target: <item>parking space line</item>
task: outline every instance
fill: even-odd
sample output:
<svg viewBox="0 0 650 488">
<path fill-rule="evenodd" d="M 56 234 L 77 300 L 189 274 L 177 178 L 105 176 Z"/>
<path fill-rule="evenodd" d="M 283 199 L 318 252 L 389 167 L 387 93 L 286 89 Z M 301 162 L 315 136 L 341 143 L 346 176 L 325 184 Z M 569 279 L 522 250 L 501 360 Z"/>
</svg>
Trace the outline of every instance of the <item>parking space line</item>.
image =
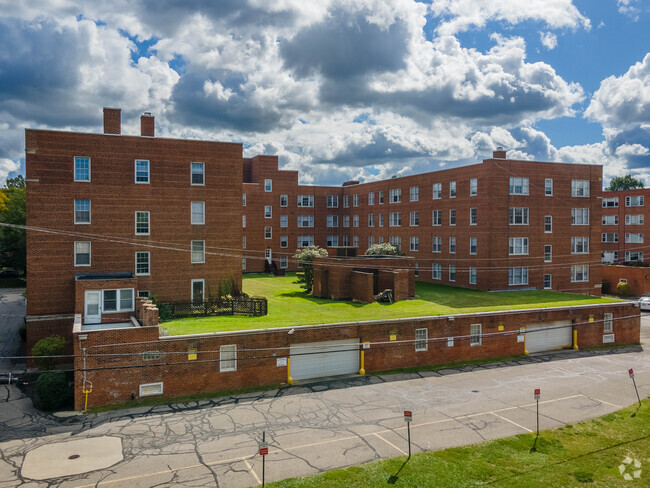
<svg viewBox="0 0 650 488">
<path fill-rule="evenodd" d="M 262 483 L 261 479 L 258 476 L 249 462 L 245 459 L 243 459 L 243 461 L 249 471 L 252 475 L 256 481 L 257 483 L 261 485 Z"/>
<path fill-rule="evenodd" d="M 513 421 L 494 412 L 490 412 L 491 414 L 508 422 L 530 433 L 533 431 Z"/>
<path fill-rule="evenodd" d="M 617 408 L 618 409 L 622 409 L 623 407 L 597 398 L 593 397 L 588 397 L 590 398 L 604 404 L 612 406 Z"/>
<path fill-rule="evenodd" d="M 378 434 L 376 432 L 374 435 L 392 447 L 404 455 L 407 455 L 407 452 L 406 452 Z"/>
</svg>

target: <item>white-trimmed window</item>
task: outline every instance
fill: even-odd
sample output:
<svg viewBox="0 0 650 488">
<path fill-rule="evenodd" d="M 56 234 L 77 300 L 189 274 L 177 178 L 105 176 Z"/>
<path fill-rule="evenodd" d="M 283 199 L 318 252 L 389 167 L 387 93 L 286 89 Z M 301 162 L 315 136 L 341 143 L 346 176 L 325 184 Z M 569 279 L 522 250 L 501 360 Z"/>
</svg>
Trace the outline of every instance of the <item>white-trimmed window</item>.
<svg viewBox="0 0 650 488">
<path fill-rule="evenodd" d="M 456 280 L 456 266 L 454 265 L 449 265 L 448 272 L 448 277 L 450 282 L 455 282 Z"/>
<path fill-rule="evenodd" d="M 477 253 L 477 238 L 475 237 L 470 237 L 470 242 L 469 251 L 470 255 L 476 255 Z"/>
<path fill-rule="evenodd" d="M 300 228 L 313 228 L 314 226 L 314 216 L 312 215 L 299 215 L 297 218 L 297 227 Z"/>
<path fill-rule="evenodd" d="M 637 215 L 625 215 L 625 224 L 628 225 L 644 225 L 644 216 L 643 214 L 639 214 Z"/>
<path fill-rule="evenodd" d="M 384 191 L 380 191 L 379 190 L 378 195 L 379 205 L 384 204 Z"/>
<path fill-rule="evenodd" d="M 300 207 L 314 207 L 314 196 L 312 195 L 298 195 L 297 200 L 297 206 Z"/>
<path fill-rule="evenodd" d="M 509 190 L 510 195 L 529 195 L 529 178 L 521 177 L 510 177 Z"/>
<path fill-rule="evenodd" d="M 271 192 L 272 190 L 272 179 L 265 179 L 264 182 L 264 191 L 267 192 Z"/>
<path fill-rule="evenodd" d="M 613 313 L 606 313 L 604 314 L 603 327 L 603 332 L 606 333 L 612 333 L 613 331 Z"/>
<path fill-rule="evenodd" d="M 265 226 L 264 229 L 264 235 L 265 239 L 271 239 L 272 237 L 272 227 L 270 226 Z"/>
<path fill-rule="evenodd" d="M 368 195 L 368 205 L 374 205 L 375 203 L 375 193 L 373 192 L 369 192 Z"/>
<path fill-rule="evenodd" d="M 618 233 L 602 233 L 602 237 L 601 238 L 602 242 L 611 243 L 617 243 L 619 239 L 618 238 Z"/>
<path fill-rule="evenodd" d="M 150 175 L 149 160 L 135 160 L 135 184 L 150 184 Z"/>
<path fill-rule="evenodd" d="M 338 216 L 334 215 L 328 215 L 326 219 L 326 226 L 329 228 L 337 228 L 338 226 Z"/>
<path fill-rule="evenodd" d="M 359 237 L 358 235 L 354 235 L 352 241 L 353 248 L 354 247 L 359 247 Z"/>
<path fill-rule="evenodd" d="M 205 279 L 191 279 L 191 300 L 193 304 L 201 304 L 204 302 L 205 294 Z"/>
<path fill-rule="evenodd" d="M 305 236 L 298 236 L 297 241 L 297 247 L 300 248 L 312 246 L 314 245 L 314 236 L 312 235 L 307 235 Z"/>
<path fill-rule="evenodd" d="M 281 215 L 280 218 L 280 227 L 283 228 L 287 228 L 288 226 L 288 215 Z"/>
<path fill-rule="evenodd" d="M 471 284 L 475 285 L 477 281 L 477 268 L 475 267 L 469 267 L 469 284 Z"/>
<path fill-rule="evenodd" d="M 91 161 L 89 157 L 74 157 L 74 182 L 91 182 L 90 163 Z"/>
<path fill-rule="evenodd" d="M 401 237 L 399 236 L 390 236 L 389 239 L 390 244 L 394 246 L 399 250 L 401 250 Z"/>
<path fill-rule="evenodd" d="M 242 196 L 242 206 L 245 207 L 246 207 L 246 193 L 243 193 Z"/>
<path fill-rule="evenodd" d="M 135 252 L 135 274 L 139 276 L 146 276 L 150 275 L 150 252 Z"/>
<path fill-rule="evenodd" d="M 228 372 L 237 370 L 237 345 L 221 345 L 220 348 L 220 372 Z"/>
<path fill-rule="evenodd" d="M 200 186 L 205 185 L 205 164 L 202 162 L 191 162 L 191 185 L 195 185 Z"/>
<path fill-rule="evenodd" d="M 372 247 L 375 243 L 375 237 L 373 236 L 369 236 L 368 239 L 368 248 Z"/>
<path fill-rule="evenodd" d="M 432 225 L 434 226 L 438 226 L 442 225 L 442 211 L 440 210 L 433 210 L 432 213 Z"/>
<path fill-rule="evenodd" d="M 401 201 L 401 189 L 397 188 L 399 189 L 390 189 L 389 192 L 389 203 L 400 203 Z"/>
<path fill-rule="evenodd" d="M 625 206 L 628 207 L 637 207 L 644 206 L 644 196 L 626 196 L 625 199 Z"/>
<path fill-rule="evenodd" d="M 625 251 L 625 261 L 643 261 L 643 259 L 644 253 L 639 251 Z"/>
<path fill-rule="evenodd" d="M 354 207 L 358 207 L 359 205 L 359 195 L 357 194 L 353 194 L 353 205 Z"/>
<path fill-rule="evenodd" d="M 91 241 L 74 241 L 74 266 L 91 266 Z"/>
<path fill-rule="evenodd" d="M 509 286 L 520 285 L 528 285 L 528 267 L 510 267 L 509 270 Z"/>
<path fill-rule="evenodd" d="M 529 247 L 529 239 L 526 237 L 510 237 L 509 240 L 509 255 L 528 255 Z"/>
<path fill-rule="evenodd" d="M 454 237 L 449 237 L 449 253 L 451 254 L 455 254 L 456 252 L 456 238 Z"/>
<path fill-rule="evenodd" d="M 272 218 L 272 206 L 268 205 L 267 204 L 264 208 L 264 217 L 267 218 Z"/>
<path fill-rule="evenodd" d="M 410 212 L 409 217 L 410 226 L 418 226 L 419 224 L 419 212 L 415 211 L 411 211 L 413 212 Z"/>
<path fill-rule="evenodd" d="M 575 265 L 571 267 L 571 282 L 589 282 L 589 265 Z"/>
<path fill-rule="evenodd" d="M 529 221 L 529 209 L 526 207 L 509 207 L 509 225 L 528 225 Z"/>
<path fill-rule="evenodd" d="M 368 227 L 374 227 L 375 225 L 375 215 L 373 214 L 368 214 Z"/>
<path fill-rule="evenodd" d="M 343 206 L 344 208 L 348 208 L 349 206 L 349 195 L 344 195 L 343 198 Z"/>
<path fill-rule="evenodd" d="M 343 217 L 342 224 L 344 228 L 348 228 L 350 225 L 350 216 L 348 215 L 344 215 Z"/>
<path fill-rule="evenodd" d="M 432 263 L 432 279 L 437 280 L 441 280 L 442 269 L 442 265 L 438 263 Z"/>
<path fill-rule="evenodd" d="M 619 220 L 617 215 L 603 215 L 602 218 L 602 225 L 617 225 L 619 224 Z"/>
<path fill-rule="evenodd" d="M 441 199 L 442 197 L 442 183 L 433 183 L 432 188 L 432 199 Z"/>
<path fill-rule="evenodd" d="M 603 251 L 602 256 L 601 262 L 604 263 L 609 264 L 614 263 L 618 261 L 618 251 Z"/>
<path fill-rule="evenodd" d="M 150 296 L 150 291 L 148 290 L 138 290 L 137 295 L 138 297 L 142 297 L 147 298 Z"/>
<path fill-rule="evenodd" d="M 74 224 L 91 224 L 91 200 L 75 200 L 75 205 Z"/>
<path fill-rule="evenodd" d="M 451 226 L 455 226 L 456 224 L 456 209 L 450 209 L 449 212 L 449 225 Z"/>
<path fill-rule="evenodd" d="M 246 259 L 244 256 L 242 259 L 242 271 L 246 271 Z"/>
<path fill-rule="evenodd" d="M 280 259 L 280 268 L 283 269 L 287 269 L 288 267 L 288 257 L 286 256 L 281 256 Z"/>
<path fill-rule="evenodd" d="M 543 288 L 546 289 L 552 289 L 552 275 L 550 274 L 544 274 L 543 284 Z"/>
<path fill-rule="evenodd" d="M 329 235 L 331 236 L 327 236 L 326 243 L 327 247 L 339 246 L 338 245 L 338 236 L 337 236 Z"/>
<path fill-rule="evenodd" d="M 280 247 L 283 248 L 287 248 L 288 246 L 288 237 L 287 235 L 284 235 L 280 236 Z"/>
<path fill-rule="evenodd" d="M 344 246 L 349 246 L 350 244 L 350 240 L 349 235 L 345 235 L 343 236 L 342 237 L 342 241 L 341 245 Z"/>
<path fill-rule="evenodd" d="M 242 236 L 242 249 L 246 249 L 247 245 L 246 236 L 244 236 L 246 235 Z"/>
<path fill-rule="evenodd" d="M 354 216 L 353 214 L 353 227 L 358 228 L 359 226 L 359 215 L 355 214 Z"/>
<path fill-rule="evenodd" d="M 245 228 L 246 228 L 246 215 L 242 215 L 242 227 Z"/>
<path fill-rule="evenodd" d="M 470 346 L 480 346 L 482 343 L 482 324 L 470 324 Z"/>
<path fill-rule="evenodd" d="M 478 221 L 477 214 L 477 208 L 470 208 L 470 225 L 477 225 L 477 219 Z"/>
<path fill-rule="evenodd" d="M 191 202 L 191 225 L 205 225 L 205 202 Z"/>
<path fill-rule="evenodd" d="M 419 352 L 428 350 L 428 328 L 415 329 L 415 351 Z"/>
<path fill-rule="evenodd" d="M 572 192 L 572 197 L 590 197 L 590 180 L 572 180 L 571 186 Z"/>
<path fill-rule="evenodd" d="M 442 250 L 442 237 L 438 236 L 433 236 L 432 239 L 432 252 L 436 253 L 440 253 Z"/>
<path fill-rule="evenodd" d="M 625 236 L 625 242 L 628 243 L 643 243 L 644 241 L 644 234 L 642 233 L 626 233 Z"/>
<path fill-rule="evenodd" d="M 470 196 L 476 196 L 477 194 L 477 188 L 478 182 L 477 178 L 471 178 L 470 181 Z"/>
<path fill-rule="evenodd" d="M 571 225 L 589 225 L 589 208 L 571 208 Z"/>
<path fill-rule="evenodd" d="M 552 216 L 545 216 L 544 219 L 544 232 L 547 233 L 552 233 Z"/>
<path fill-rule="evenodd" d="M 449 184 L 449 197 L 451 198 L 455 198 L 456 196 L 456 181 L 450 181 Z"/>
<path fill-rule="evenodd" d="M 205 240 L 191 240 L 191 263 L 196 264 L 205 263 Z"/>
<path fill-rule="evenodd" d="M 327 195 L 326 200 L 327 208 L 338 208 L 339 204 L 339 200 L 337 195 Z"/>
<path fill-rule="evenodd" d="M 409 190 L 409 201 L 413 202 L 418 201 L 419 201 L 419 187 L 417 186 L 411 186 Z"/>
<path fill-rule="evenodd" d="M 114 289 L 112 290 L 102 290 L 103 312 L 109 313 L 114 312 L 134 311 L 134 289 Z"/>
<path fill-rule="evenodd" d="M 544 245 L 544 262 L 552 262 L 552 245 Z"/>
<path fill-rule="evenodd" d="M 605 208 L 615 208 L 619 207 L 619 198 L 617 197 L 610 197 L 608 198 L 603 198 L 602 201 L 602 207 Z"/>
<path fill-rule="evenodd" d="M 383 227 L 384 225 L 384 216 L 383 214 L 379 214 L 379 227 Z"/>
<path fill-rule="evenodd" d="M 589 254 L 589 237 L 571 237 L 571 254 Z"/>
<path fill-rule="evenodd" d="M 410 251 L 416 252 L 419 251 L 419 237 L 415 236 L 411 236 L 410 239 Z"/>
<path fill-rule="evenodd" d="M 150 211 L 135 211 L 135 235 L 150 235 Z"/>
<path fill-rule="evenodd" d="M 389 226 L 393 227 L 400 226 L 401 226 L 401 212 L 392 212 L 390 213 L 389 214 Z"/>
<path fill-rule="evenodd" d="M 545 196 L 552 196 L 553 194 L 553 179 L 547 178 L 545 180 Z"/>
<path fill-rule="evenodd" d="M 164 386 L 162 382 L 155 382 L 157 383 L 139 384 L 139 396 L 142 397 L 158 395 L 162 395 Z"/>
</svg>

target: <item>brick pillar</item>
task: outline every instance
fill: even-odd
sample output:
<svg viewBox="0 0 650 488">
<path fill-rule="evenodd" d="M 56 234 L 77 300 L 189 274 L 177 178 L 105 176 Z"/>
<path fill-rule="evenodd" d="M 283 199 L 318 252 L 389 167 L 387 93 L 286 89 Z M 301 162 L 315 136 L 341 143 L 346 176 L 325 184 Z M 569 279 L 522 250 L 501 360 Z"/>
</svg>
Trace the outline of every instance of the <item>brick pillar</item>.
<svg viewBox="0 0 650 488">
<path fill-rule="evenodd" d="M 103 110 L 104 120 L 104 134 L 121 134 L 121 109 L 111 108 L 106 108 L 106 106 Z"/>
<path fill-rule="evenodd" d="M 154 137 L 155 133 L 155 125 L 154 121 L 155 121 L 154 117 L 149 112 L 145 112 L 140 118 L 141 122 L 141 136 Z"/>
</svg>

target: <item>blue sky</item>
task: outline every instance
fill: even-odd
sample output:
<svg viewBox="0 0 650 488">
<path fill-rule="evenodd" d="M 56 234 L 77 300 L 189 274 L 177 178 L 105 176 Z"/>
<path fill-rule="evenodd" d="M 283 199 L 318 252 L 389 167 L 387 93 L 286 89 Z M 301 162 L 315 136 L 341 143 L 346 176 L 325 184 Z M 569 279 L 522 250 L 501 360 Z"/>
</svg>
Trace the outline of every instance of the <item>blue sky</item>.
<svg viewBox="0 0 650 488">
<path fill-rule="evenodd" d="M 14 2 L 0 0 L 0 38 L 4 48 L 0 56 L 0 185 L 7 176 L 24 173 L 24 127 L 100 132 L 102 106 L 123 108 L 123 133 L 138 134 L 138 116 L 146 110 L 156 115 L 157 136 L 244 142 L 245 155 L 278 154 L 283 168 L 300 171 L 302 183 L 337 184 L 349 179 L 370 180 L 480 162 L 498 145 L 508 148 L 508 158 L 603 164 L 605 178 L 631 173 L 650 184 L 650 7 L 640 0 L 443 0 L 416 2 L 412 0 L 287 0 L 280 3 L 249 0 L 114 0 L 105 4 L 77 0 Z"/>
</svg>

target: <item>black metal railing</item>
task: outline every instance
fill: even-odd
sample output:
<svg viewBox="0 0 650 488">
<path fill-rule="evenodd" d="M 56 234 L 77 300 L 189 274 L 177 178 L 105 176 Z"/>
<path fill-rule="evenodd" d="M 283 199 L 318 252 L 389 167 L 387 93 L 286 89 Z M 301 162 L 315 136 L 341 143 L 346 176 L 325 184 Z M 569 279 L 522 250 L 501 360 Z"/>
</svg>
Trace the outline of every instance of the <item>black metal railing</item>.
<svg viewBox="0 0 650 488">
<path fill-rule="evenodd" d="M 212 300 L 203 302 L 160 302 L 156 304 L 159 310 L 160 319 L 163 321 L 179 318 L 214 316 L 250 316 L 254 317 L 268 315 L 268 306 L 267 299 L 262 297 L 241 297 L 237 298 Z"/>
</svg>

